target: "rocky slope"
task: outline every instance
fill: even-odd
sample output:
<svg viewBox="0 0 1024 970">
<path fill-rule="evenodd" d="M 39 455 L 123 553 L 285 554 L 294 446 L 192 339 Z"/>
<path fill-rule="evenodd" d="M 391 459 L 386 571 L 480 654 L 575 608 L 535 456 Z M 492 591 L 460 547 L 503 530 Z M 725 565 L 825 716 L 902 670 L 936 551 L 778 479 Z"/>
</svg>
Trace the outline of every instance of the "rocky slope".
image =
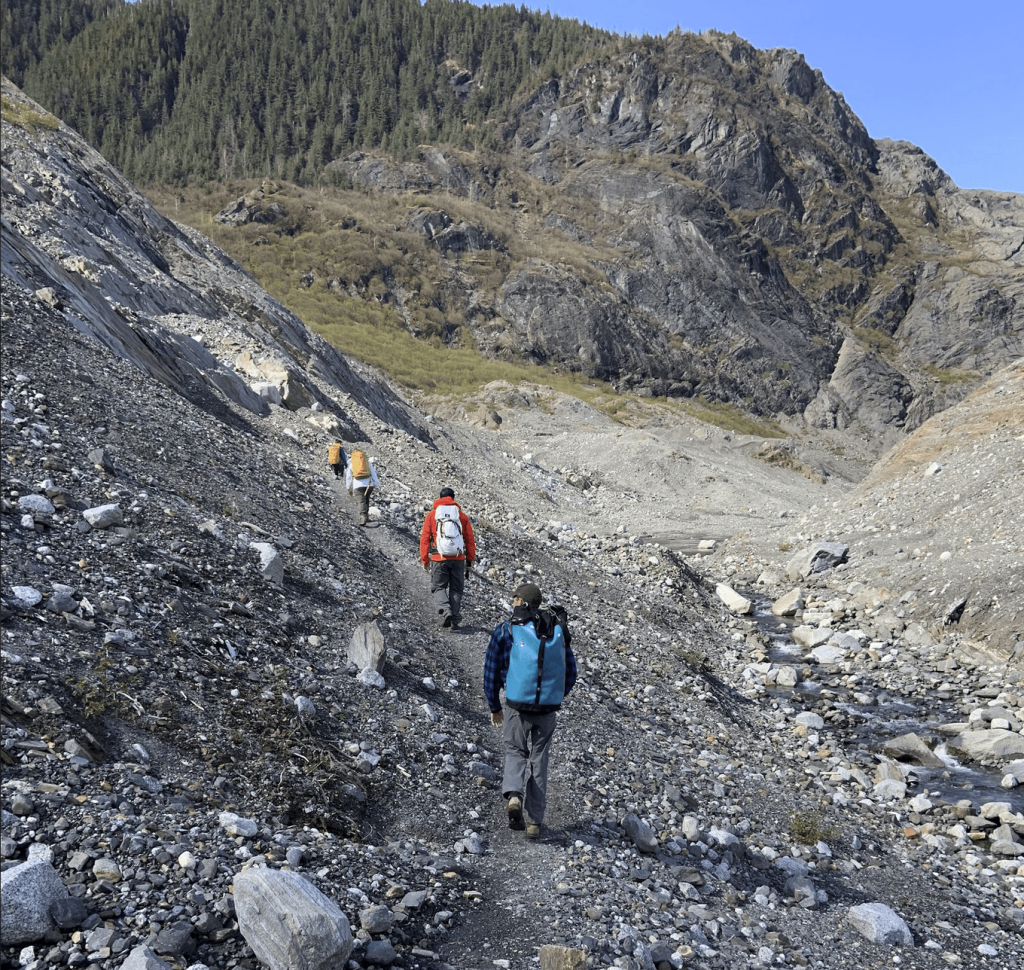
<svg viewBox="0 0 1024 970">
<path fill-rule="evenodd" d="M 1021 663 L 1012 646 L 1019 634 L 1019 547 L 1020 370 L 1010 370 L 948 417 L 934 418 L 856 492 L 836 474 L 823 485 L 746 441 L 654 407 L 632 428 L 541 388 L 489 387 L 482 398 L 503 420 L 495 430 L 415 411 L 384 383 L 320 345 L 201 238 L 164 221 L 67 131 L 4 122 L 2 329 L 3 960 L 8 966 L 283 967 L 322 955 L 326 966 L 431 968 L 594 966 L 743 968 L 755 966 L 1020 968 L 1024 914 Z M 560 719 L 546 838 L 529 845 L 503 825 L 500 744 L 487 719 L 479 681 L 488 634 L 524 575 L 570 610 L 582 676 Z M 441 484 L 451 484 L 476 524 L 481 547 L 463 631 L 435 630 L 416 552 L 420 519 Z M 366 530 L 325 467 L 326 440 L 339 430 L 375 454 L 383 484 Z M 768 629 L 726 609 L 715 589 L 723 581 L 772 602 L 800 583 L 803 631 L 777 655 Z M 848 564 L 787 580 L 789 559 L 817 540 L 849 544 Z M 254 916 L 248 892 L 270 913 L 273 874 L 300 873 L 308 881 L 274 883 L 295 923 Z M 718 557 L 701 561 L 670 546 L 718 538 Z M 264 944 L 286 927 L 293 958 L 268 955 Z M 921 519 L 947 513 L 932 536 L 905 536 Z"/>
</svg>

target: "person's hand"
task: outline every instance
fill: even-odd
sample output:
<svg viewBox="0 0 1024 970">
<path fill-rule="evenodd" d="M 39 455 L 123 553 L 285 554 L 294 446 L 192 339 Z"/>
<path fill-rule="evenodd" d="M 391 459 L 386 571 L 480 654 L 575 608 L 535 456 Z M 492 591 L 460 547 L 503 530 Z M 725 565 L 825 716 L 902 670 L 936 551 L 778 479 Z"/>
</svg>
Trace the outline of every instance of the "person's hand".
<svg viewBox="0 0 1024 970">
<path fill-rule="evenodd" d="M 469 578 L 472 572 L 472 563 L 467 562 L 465 572 L 465 578 Z"/>
<path fill-rule="evenodd" d="M 490 720 L 493 727 L 498 728 L 502 727 L 503 723 L 503 711 L 500 710 L 496 712 L 491 712 L 490 716 Z"/>
<path fill-rule="evenodd" d="M 422 562 L 422 567 L 425 571 L 429 572 L 430 570 L 430 566 L 429 561 L 426 561 Z"/>
</svg>

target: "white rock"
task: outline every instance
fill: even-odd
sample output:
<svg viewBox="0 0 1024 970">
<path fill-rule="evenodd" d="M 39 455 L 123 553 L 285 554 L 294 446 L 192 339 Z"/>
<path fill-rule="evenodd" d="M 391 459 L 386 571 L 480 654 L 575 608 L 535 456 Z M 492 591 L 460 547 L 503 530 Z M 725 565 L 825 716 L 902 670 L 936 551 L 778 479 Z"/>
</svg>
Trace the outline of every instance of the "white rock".
<svg viewBox="0 0 1024 970">
<path fill-rule="evenodd" d="M 234 879 L 234 898 L 239 930 L 260 962 L 270 970 L 323 970 L 344 967 L 353 948 L 353 937 L 348 920 L 340 908 L 309 881 L 293 871 L 273 870 L 261 866 L 243 870 Z"/>
<path fill-rule="evenodd" d="M 260 555 L 261 563 L 261 574 L 266 581 L 279 586 L 284 584 L 284 564 L 276 548 L 271 543 L 261 542 L 253 542 L 250 547 Z"/>
<path fill-rule="evenodd" d="M 12 593 L 17 601 L 17 605 L 23 609 L 27 609 L 37 605 L 42 601 L 42 593 L 31 586 L 13 586 Z"/>
<path fill-rule="evenodd" d="M 866 903 L 851 907 L 846 917 L 855 930 L 872 942 L 892 945 L 913 946 L 914 942 L 911 932 L 905 921 L 889 907 L 881 903 Z"/>
<path fill-rule="evenodd" d="M 83 517 L 93 529 L 102 529 L 123 525 L 123 514 L 119 504 L 107 504 L 88 509 L 82 512 Z"/>
<path fill-rule="evenodd" d="M 352 634 L 348 649 L 348 659 L 362 670 L 369 669 L 382 673 L 386 659 L 386 648 L 383 634 L 375 620 L 359 625 Z"/>
<path fill-rule="evenodd" d="M 383 676 L 379 673 L 371 668 L 365 668 L 357 674 L 356 679 L 361 684 L 378 689 L 384 689 L 386 686 L 386 682 Z"/>
<path fill-rule="evenodd" d="M 815 648 L 810 652 L 809 656 L 816 662 L 820 664 L 836 664 L 840 662 L 845 658 L 846 654 L 844 650 L 836 646 L 827 644 Z"/>
<path fill-rule="evenodd" d="M 728 585 L 720 582 L 716 587 L 716 594 L 718 597 L 733 614 L 744 615 L 753 612 L 754 605 L 752 601 L 738 593 Z"/>
<path fill-rule="evenodd" d="M 823 728 L 825 723 L 823 718 L 819 715 L 813 712 L 804 711 L 797 714 L 794 719 L 796 723 L 810 729 L 815 730 Z"/>
<path fill-rule="evenodd" d="M 245 838 L 250 838 L 256 835 L 259 829 L 255 821 L 243 818 L 231 812 L 221 812 L 218 819 L 219 823 L 226 833 L 231 836 L 241 836 Z"/>
<path fill-rule="evenodd" d="M 56 511 L 54 506 L 46 497 L 39 495 L 31 494 L 18 497 L 18 504 L 19 508 L 25 511 L 37 514 L 48 515 L 53 515 Z"/>
</svg>

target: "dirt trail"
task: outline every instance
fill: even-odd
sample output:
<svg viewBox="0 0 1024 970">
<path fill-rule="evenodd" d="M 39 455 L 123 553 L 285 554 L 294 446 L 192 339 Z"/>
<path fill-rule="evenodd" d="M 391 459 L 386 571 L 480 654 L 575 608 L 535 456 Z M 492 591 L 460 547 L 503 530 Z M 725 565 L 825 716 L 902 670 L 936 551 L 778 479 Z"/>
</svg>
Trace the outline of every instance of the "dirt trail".
<svg viewBox="0 0 1024 970">
<path fill-rule="evenodd" d="M 464 856 L 461 860 L 482 897 L 476 906 L 466 911 L 439 951 L 439 957 L 463 970 L 492 970 L 495 960 L 510 960 L 514 966 L 534 959 L 540 946 L 551 942 L 551 928 L 543 918 L 546 900 L 557 893 L 558 872 L 553 857 L 573 836 L 571 830 L 576 818 L 573 796 L 574 780 L 560 750 L 560 736 L 556 730 L 549 779 L 549 803 L 544 836 L 536 842 L 526 840 L 523 832 L 508 829 L 500 783 L 502 764 L 500 732 L 490 726 L 482 685 L 483 664 L 490 631 L 504 617 L 492 606 L 503 594 L 485 577 L 473 574 L 465 586 L 463 626 L 457 631 L 441 630 L 434 620 L 427 573 L 420 569 L 418 555 L 419 528 L 399 529 L 372 521 L 364 530 L 374 546 L 394 564 L 396 583 L 423 619 L 423 634 L 442 643 L 451 663 L 448 674 L 459 681 L 457 693 L 463 706 L 480 717 L 482 746 L 494 754 L 489 760 L 499 773 L 499 780 L 480 794 L 485 813 L 480 820 L 464 819 L 464 826 L 450 832 L 451 847 L 474 828 L 487 846 L 484 855 Z M 336 490 L 337 504 L 356 528 L 355 503 L 339 484 Z"/>
</svg>

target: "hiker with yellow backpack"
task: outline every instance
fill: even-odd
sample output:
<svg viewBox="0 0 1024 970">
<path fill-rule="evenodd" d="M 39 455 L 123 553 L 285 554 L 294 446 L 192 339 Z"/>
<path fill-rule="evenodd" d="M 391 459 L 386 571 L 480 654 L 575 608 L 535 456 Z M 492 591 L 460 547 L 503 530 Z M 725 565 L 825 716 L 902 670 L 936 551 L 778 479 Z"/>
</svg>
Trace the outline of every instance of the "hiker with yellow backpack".
<svg viewBox="0 0 1024 970">
<path fill-rule="evenodd" d="M 369 517 L 370 499 L 373 489 L 379 487 L 379 482 L 373 458 L 368 457 L 362 450 L 352 450 L 346 469 L 346 489 L 349 495 L 355 495 L 358 505 L 359 517 L 358 521 L 360 526 L 365 526 L 368 522 Z"/>
<path fill-rule="evenodd" d="M 335 479 L 341 478 L 347 464 L 345 452 L 340 441 L 336 440 L 328 447 L 328 462 L 334 474 Z"/>
</svg>

